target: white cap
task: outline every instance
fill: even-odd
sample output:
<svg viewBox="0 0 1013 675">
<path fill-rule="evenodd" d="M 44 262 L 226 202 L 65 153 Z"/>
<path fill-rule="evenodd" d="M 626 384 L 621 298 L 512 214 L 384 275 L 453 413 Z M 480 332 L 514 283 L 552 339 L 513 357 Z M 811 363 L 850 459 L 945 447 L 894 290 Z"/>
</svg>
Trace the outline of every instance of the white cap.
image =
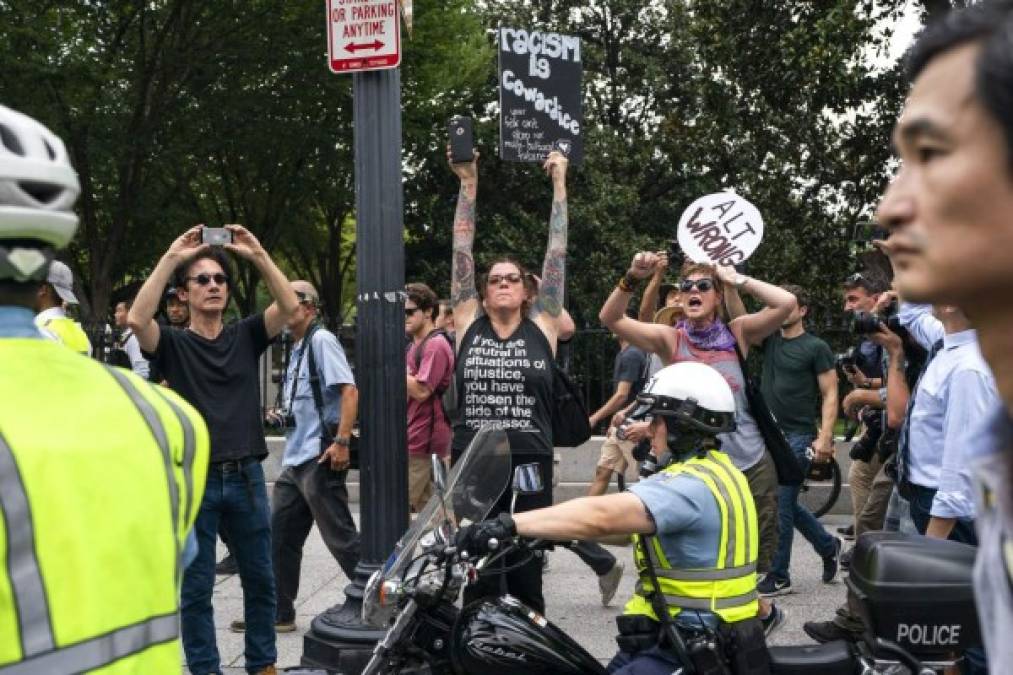
<svg viewBox="0 0 1013 675">
<path fill-rule="evenodd" d="M 55 260 L 51 262 L 47 278 L 47 282 L 52 285 L 61 299 L 70 304 L 80 304 L 73 292 L 73 275 L 69 267 L 62 262 Z"/>
</svg>

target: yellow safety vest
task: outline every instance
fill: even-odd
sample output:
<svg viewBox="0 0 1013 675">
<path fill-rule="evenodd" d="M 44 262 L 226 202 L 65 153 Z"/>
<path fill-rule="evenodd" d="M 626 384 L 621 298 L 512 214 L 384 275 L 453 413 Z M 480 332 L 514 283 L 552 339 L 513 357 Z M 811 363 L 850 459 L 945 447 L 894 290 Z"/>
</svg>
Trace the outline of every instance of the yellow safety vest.
<svg viewBox="0 0 1013 675">
<path fill-rule="evenodd" d="M 69 317 L 54 317 L 44 323 L 42 327 L 49 331 L 65 345 L 74 351 L 88 356 L 91 351 L 91 344 L 86 334 L 80 325 Z"/>
<path fill-rule="evenodd" d="M 83 358 L 49 340 L 4 338 L 0 342 L 0 584 L 0 675 L 97 672 L 105 675 L 179 673 L 181 669 L 178 612 L 182 549 L 203 497 L 209 450 L 208 429 L 198 413 L 173 392 L 147 383 L 130 372 Z"/>
<path fill-rule="evenodd" d="M 680 569 L 671 567 L 656 536 L 646 536 L 646 546 L 641 545 L 640 536 L 636 537 L 635 556 L 639 577 L 634 596 L 625 607 L 624 614 L 645 615 L 657 619 L 650 597 L 655 590 L 642 555 L 645 549 L 651 557 L 665 603 L 672 617 L 684 610 L 708 610 L 730 623 L 756 617 L 758 609 L 755 569 L 758 552 L 758 531 L 755 505 L 745 476 L 734 467 L 726 454 L 713 450 L 702 457 L 695 457 L 685 462 L 674 464 L 664 470 L 665 474 L 693 476 L 707 486 L 717 501 L 721 519 L 721 526 L 716 566 L 705 569 Z"/>
</svg>

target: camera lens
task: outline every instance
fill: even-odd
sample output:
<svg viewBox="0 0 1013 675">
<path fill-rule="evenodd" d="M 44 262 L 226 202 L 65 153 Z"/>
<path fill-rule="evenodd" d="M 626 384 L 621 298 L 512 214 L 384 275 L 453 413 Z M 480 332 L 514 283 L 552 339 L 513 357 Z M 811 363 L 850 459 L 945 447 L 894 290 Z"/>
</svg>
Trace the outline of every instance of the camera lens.
<svg viewBox="0 0 1013 675">
<path fill-rule="evenodd" d="M 852 323 L 852 332 L 856 334 L 870 334 L 877 331 L 881 323 L 881 319 L 876 314 L 860 311 L 855 313 Z"/>
</svg>

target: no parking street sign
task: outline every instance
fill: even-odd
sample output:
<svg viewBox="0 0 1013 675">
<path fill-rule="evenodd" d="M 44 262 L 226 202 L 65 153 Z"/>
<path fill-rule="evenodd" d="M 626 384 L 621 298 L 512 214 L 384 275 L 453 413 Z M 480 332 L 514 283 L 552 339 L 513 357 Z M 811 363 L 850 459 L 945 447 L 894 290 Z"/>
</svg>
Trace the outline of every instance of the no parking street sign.
<svg viewBox="0 0 1013 675">
<path fill-rule="evenodd" d="M 398 0 L 326 0 L 328 35 L 328 58 L 330 70 L 336 73 L 393 68 L 399 65 L 401 56 Z"/>
</svg>

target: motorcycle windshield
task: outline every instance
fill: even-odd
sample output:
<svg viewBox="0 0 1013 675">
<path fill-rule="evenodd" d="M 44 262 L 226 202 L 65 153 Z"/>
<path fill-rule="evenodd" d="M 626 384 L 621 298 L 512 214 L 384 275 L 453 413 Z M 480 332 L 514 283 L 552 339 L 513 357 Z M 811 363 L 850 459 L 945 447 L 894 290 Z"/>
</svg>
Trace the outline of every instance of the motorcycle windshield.
<svg viewBox="0 0 1013 675">
<path fill-rule="evenodd" d="M 502 429 L 485 428 L 480 430 L 450 471 L 444 496 L 434 493 L 396 545 L 384 568 L 383 578 L 399 578 L 415 557 L 419 555 L 419 543 L 426 534 L 432 532 L 449 544 L 458 527 L 483 520 L 503 493 L 510 481 L 511 453 L 506 434 Z"/>
</svg>

